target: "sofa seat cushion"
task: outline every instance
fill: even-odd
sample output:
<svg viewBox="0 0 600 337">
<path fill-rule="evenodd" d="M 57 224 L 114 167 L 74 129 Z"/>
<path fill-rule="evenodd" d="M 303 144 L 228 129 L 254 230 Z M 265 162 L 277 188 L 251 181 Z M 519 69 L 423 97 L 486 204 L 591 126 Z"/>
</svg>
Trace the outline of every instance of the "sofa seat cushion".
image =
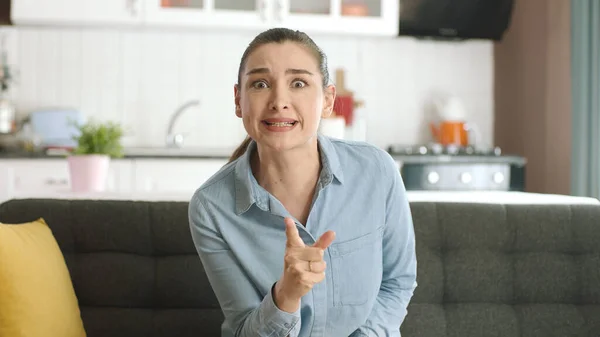
<svg viewBox="0 0 600 337">
<path fill-rule="evenodd" d="M 86 336 L 71 278 L 61 251 L 49 227 L 42 218 L 36 221 L 19 224 L 0 224 L 0 336 L 23 337 L 45 337 L 50 336 L 73 337 L 82 337 Z"/>
</svg>

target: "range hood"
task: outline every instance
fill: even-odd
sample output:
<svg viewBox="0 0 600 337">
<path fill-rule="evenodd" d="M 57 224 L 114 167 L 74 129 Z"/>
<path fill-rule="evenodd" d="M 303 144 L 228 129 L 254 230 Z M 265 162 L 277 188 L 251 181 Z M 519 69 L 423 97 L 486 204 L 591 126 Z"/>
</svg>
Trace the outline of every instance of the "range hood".
<svg viewBox="0 0 600 337">
<path fill-rule="evenodd" d="M 4 26 L 5 25 L 11 25 L 12 23 L 10 18 L 11 6 L 11 0 L 0 0 L 0 25 Z"/>
<path fill-rule="evenodd" d="M 421 38 L 442 39 L 446 40 L 451 39 L 478 39 L 501 40 L 510 23 L 513 8 L 514 0 L 400 0 L 399 36 L 412 36 Z"/>
</svg>

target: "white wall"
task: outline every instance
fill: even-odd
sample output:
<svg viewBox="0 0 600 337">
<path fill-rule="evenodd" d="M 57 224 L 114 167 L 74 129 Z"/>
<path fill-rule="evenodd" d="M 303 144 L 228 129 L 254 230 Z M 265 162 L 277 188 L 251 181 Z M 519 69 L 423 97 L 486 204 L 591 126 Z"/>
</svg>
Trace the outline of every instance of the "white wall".
<svg viewBox="0 0 600 337">
<path fill-rule="evenodd" d="M 175 126 L 176 131 L 189 132 L 188 144 L 212 147 L 234 147 L 245 135 L 240 121 L 234 116 L 233 89 L 240 56 L 253 35 L 249 33 L 233 33 L 139 30 L 120 30 L 65 28 L 12 27 L 1 30 L 8 33 L 9 62 L 19 67 L 19 84 L 13 92 L 21 115 L 34 109 L 48 107 L 75 107 L 87 115 L 98 119 L 122 121 L 132 132 L 125 142 L 131 145 L 163 145 L 167 120 L 177 106 L 191 99 L 201 99 L 202 107 L 190 109 Z M 337 66 L 347 70 L 346 85 L 367 105 L 359 111 L 367 116 L 368 141 L 383 147 L 393 143 L 412 144 L 427 141 L 429 136 L 423 106 L 424 99 L 432 91 L 452 92 L 464 100 L 472 121 L 478 125 L 485 141 L 490 143 L 493 138 L 493 57 L 492 43 L 488 41 L 450 42 L 417 41 L 411 38 L 384 39 L 380 38 L 320 37 L 314 37 L 328 55 L 332 77 Z"/>
</svg>

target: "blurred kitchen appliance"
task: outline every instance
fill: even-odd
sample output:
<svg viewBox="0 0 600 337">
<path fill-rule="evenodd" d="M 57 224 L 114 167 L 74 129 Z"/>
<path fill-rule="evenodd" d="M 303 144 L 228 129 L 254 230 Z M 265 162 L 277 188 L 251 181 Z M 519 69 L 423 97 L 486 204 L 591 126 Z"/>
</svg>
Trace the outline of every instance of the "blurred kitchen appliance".
<svg viewBox="0 0 600 337">
<path fill-rule="evenodd" d="M 351 126 L 354 121 L 354 113 L 355 109 L 363 106 L 365 102 L 355 100 L 353 91 L 348 90 L 345 86 L 345 71 L 342 69 L 336 69 L 336 78 L 335 82 L 336 90 L 336 97 L 334 103 L 333 111 L 335 115 L 340 116 L 344 118 L 347 126 Z"/>
<path fill-rule="evenodd" d="M 434 143 L 426 145 L 409 146 L 393 145 L 388 147 L 388 151 L 400 165 L 400 171 L 407 190 L 456 191 L 484 190 L 499 191 L 525 191 L 525 173 L 526 159 L 519 156 L 503 155 L 501 149 L 497 147 L 487 149 L 477 148 L 473 146 L 442 145 L 438 143 Z"/>
<path fill-rule="evenodd" d="M 0 1 L 0 25 L 10 25 L 12 24 L 10 16 L 11 10 L 11 5 L 12 1 Z"/>
<path fill-rule="evenodd" d="M 44 109 L 31 112 L 29 117 L 32 131 L 40 141 L 39 146 L 43 149 L 71 149 L 77 146 L 76 141 L 72 138 L 79 133 L 73 122 L 79 124 L 84 122 L 83 117 L 79 111 L 68 109 Z"/>
<path fill-rule="evenodd" d="M 16 123 L 16 110 L 14 104 L 8 99 L 4 97 L 0 97 L 0 134 L 11 134 L 15 133 L 17 128 Z"/>
<path fill-rule="evenodd" d="M 439 39 L 480 39 L 501 40 L 510 23 L 514 5 L 514 0 L 489 0 L 485 1 L 477 0 L 400 0 L 399 36 L 412 36 Z"/>
<path fill-rule="evenodd" d="M 467 114 L 464 105 L 458 97 L 452 96 L 445 100 L 436 99 L 433 103 L 436 108 L 438 123 L 431 122 L 430 127 L 434 142 L 438 143 L 444 146 L 453 145 L 462 146 L 475 145 L 476 141 L 476 134 L 477 130 L 473 123 L 467 123 Z"/>
<path fill-rule="evenodd" d="M 443 121 L 437 126 L 431 122 L 430 126 L 434 139 L 439 143 L 443 145 L 452 145 L 467 146 L 469 143 L 467 124 L 464 122 L 447 121 Z"/>
</svg>

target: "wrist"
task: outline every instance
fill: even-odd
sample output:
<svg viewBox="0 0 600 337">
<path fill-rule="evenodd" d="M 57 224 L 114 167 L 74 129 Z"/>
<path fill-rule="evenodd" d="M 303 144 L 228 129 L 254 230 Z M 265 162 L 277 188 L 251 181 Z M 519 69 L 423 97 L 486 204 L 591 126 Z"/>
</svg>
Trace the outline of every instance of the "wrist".
<svg viewBox="0 0 600 337">
<path fill-rule="evenodd" d="M 277 282 L 273 288 L 273 295 L 272 293 L 273 300 L 277 308 L 285 312 L 293 313 L 299 309 L 300 303 L 300 299 L 291 297 L 288 295 L 279 282 Z"/>
</svg>

